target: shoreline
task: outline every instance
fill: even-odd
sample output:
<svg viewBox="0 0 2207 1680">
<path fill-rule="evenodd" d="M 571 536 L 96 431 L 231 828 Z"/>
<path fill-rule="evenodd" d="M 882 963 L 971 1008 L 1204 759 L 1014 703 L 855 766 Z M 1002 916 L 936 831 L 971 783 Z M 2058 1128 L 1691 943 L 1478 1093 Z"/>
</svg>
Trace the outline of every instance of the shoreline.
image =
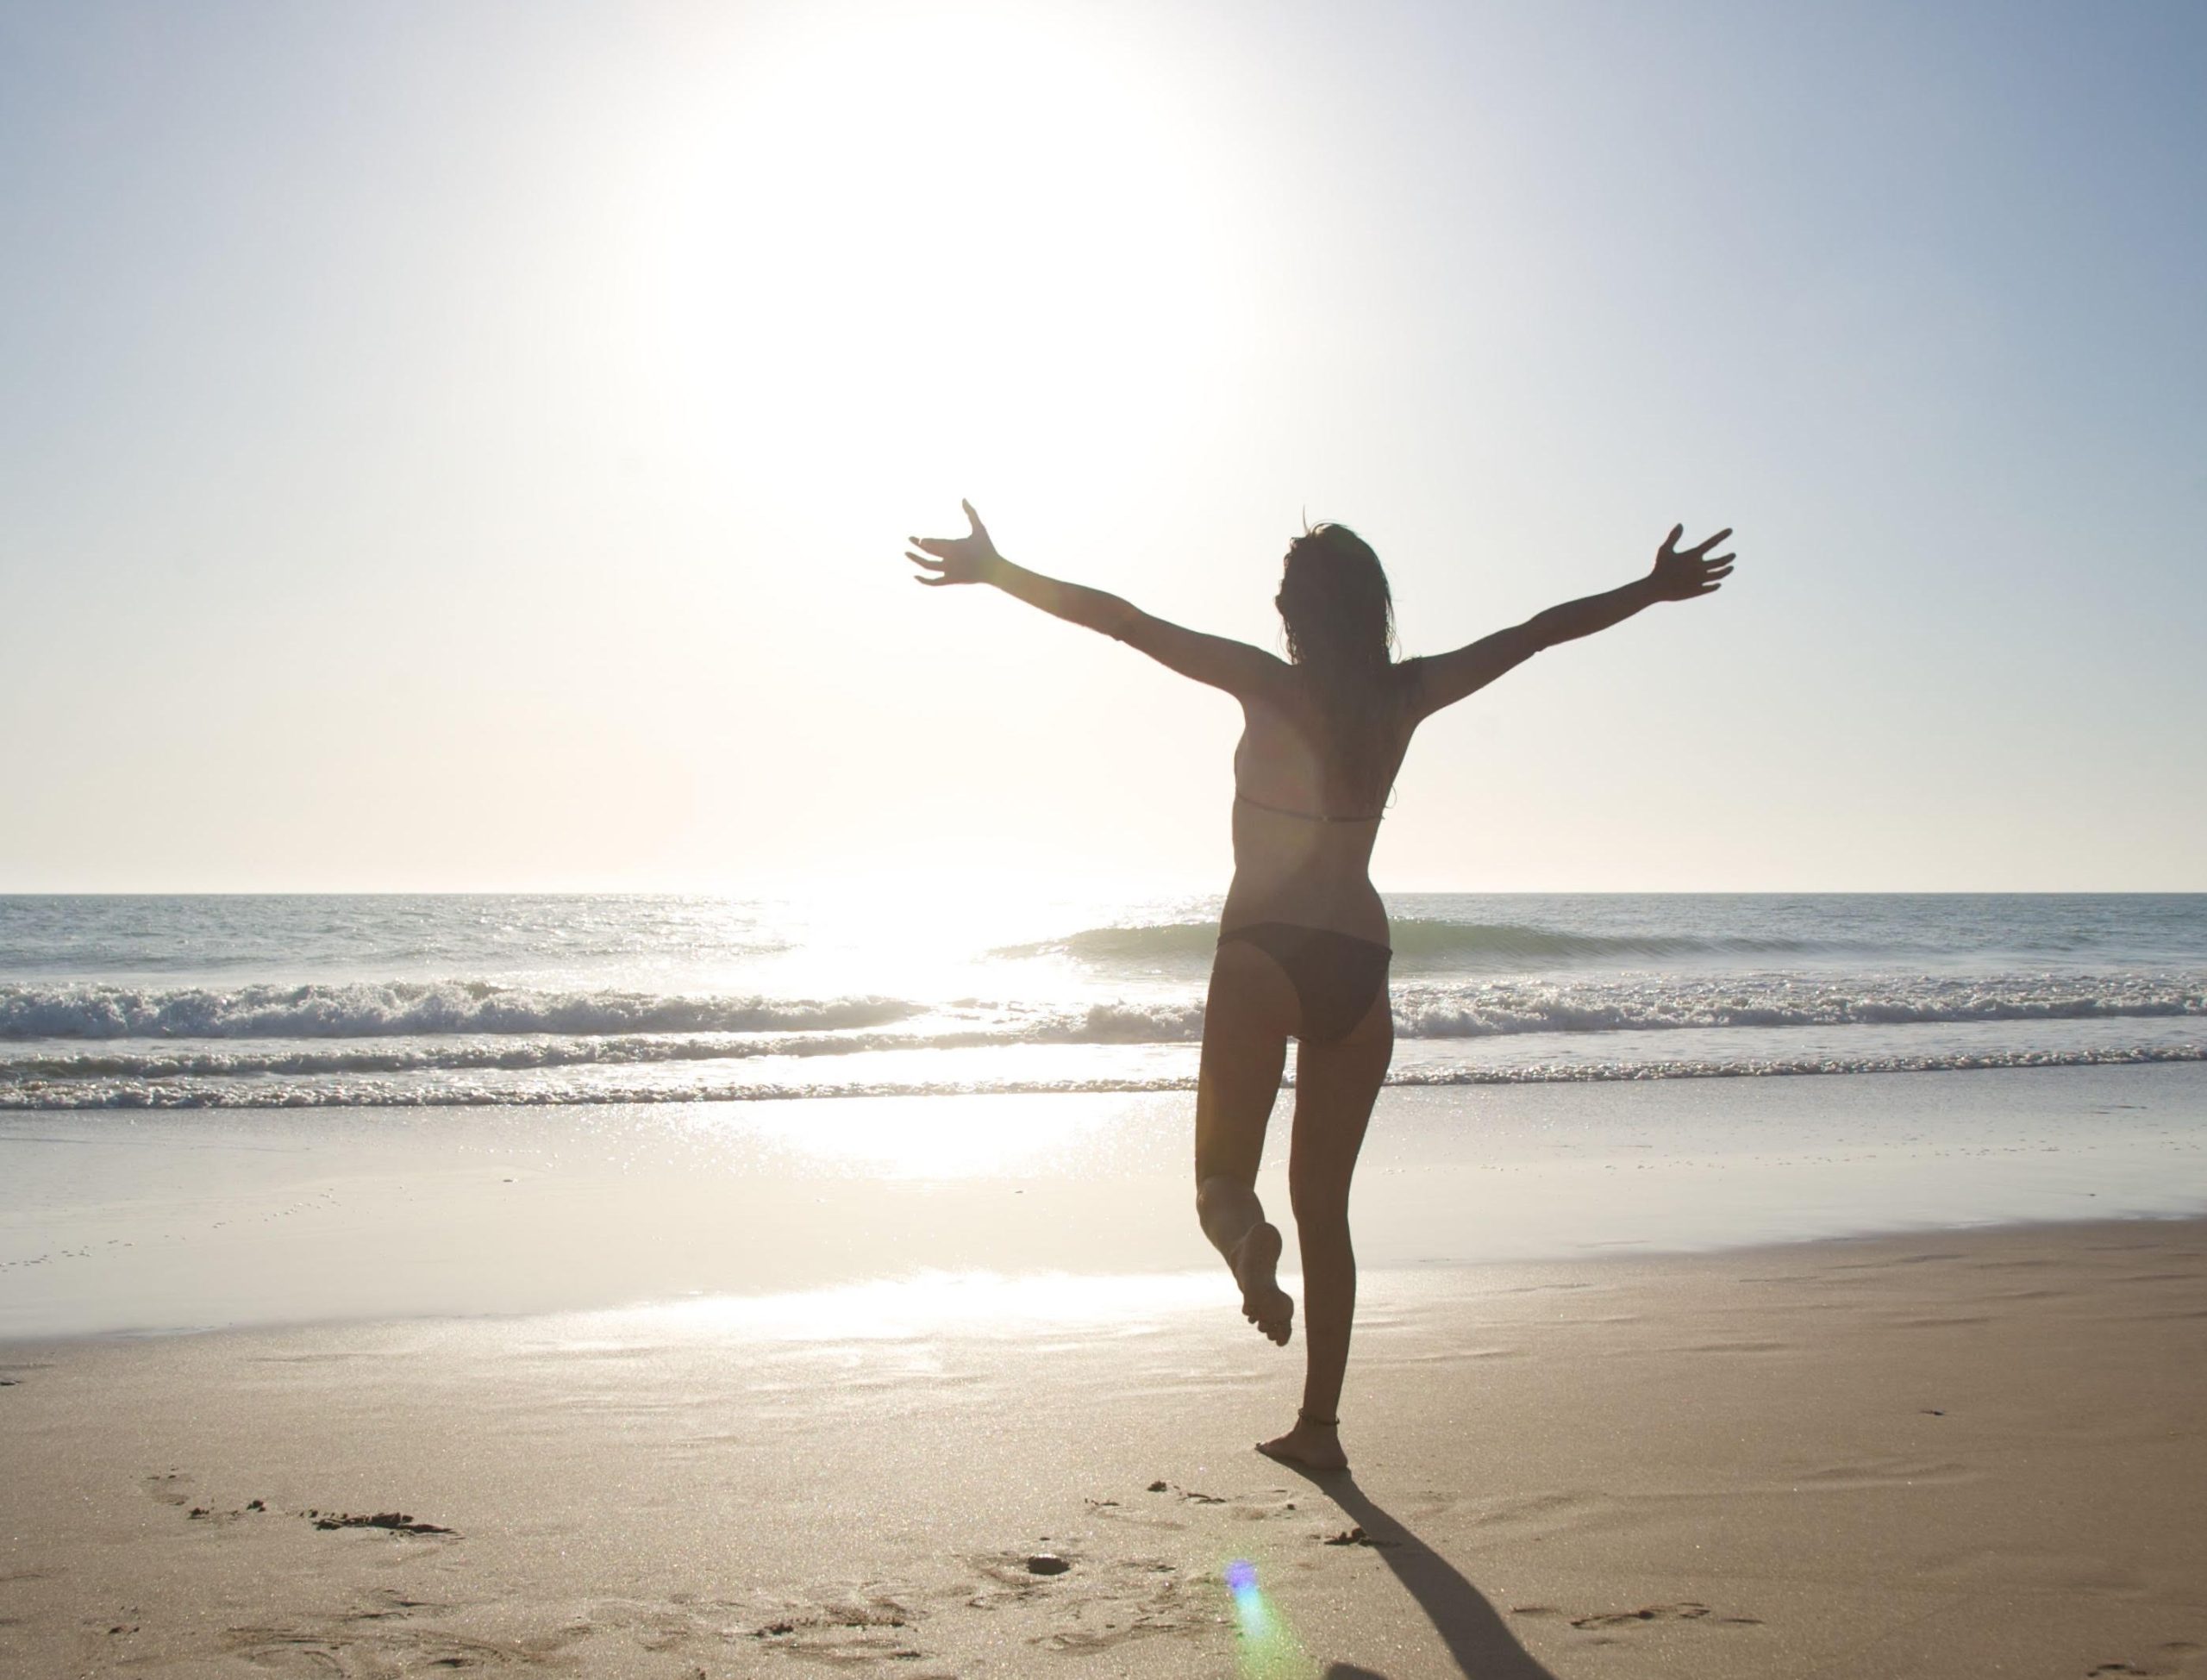
<svg viewBox="0 0 2207 1680">
<path fill-rule="evenodd" d="M 1008 1313 L 1000 1296 L 919 1323 L 827 1318 L 777 1326 L 700 1302 L 533 1318 L 327 1326 L 13 1346 L 0 1359 L 11 1506 L 0 1552 L 0 1657 L 11 1672 L 391 1673 L 516 1664 L 603 1675 L 1034 1674 L 1365 1676 L 1904 1677 L 2197 1672 L 2207 1653 L 2207 1544 L 2193 1498 L 2207 1460 L 2195 1399 L 2207 1371 L 2207 1220 L 2169 1220 L 1913 1233 L 1656 1258 L 1632 1255 L 1372 1276 L 1344 1405 L 1353 1479 L 1304 1478 L 1248 1450 L 1291 1412 L 1297 1370 L 1241 1326 L 1222 1272 L 1207 1297 Z M 1254 1602 L 1237 1602 L 1223 1571 L 1238 1558 L 1253 1567 Z M 1054 1577 L 1026 1567 L 1046 1552 L 1069 1564 Z"/>
<path fill-rule="evenodd" d="M 186 1325 L 128 1326 L 0 1336 L 0 1377 L 15 1363 L 37 1364 L 83 1348 L 157 1346 L 166 1341 L 238 1338 L 503 1333 L 603 1321 L 669 1327 L 710 1324 L 779 1341 L 882 1340 L 970 1333 L 992 1321 L 1021 1331 L 1097 1332 L 1185 1311 L 1205 1312 L 1231 1303 L 1226 1276 L 1214 1260 L 1199 1267 L 1126 1272 L 922 1271 L 767 1292 L 685 1295 L 547 1308 L 309 1316 Z M 1446 1301 L 1474 1290 L 1473 1280 L 1584 1268 L 1598 1275 L 1605 1269 L 1738 1263 L 1791 1255 L 1841 1264 L 1849 1250 L 1876 1251 L 1891 1245 L 1993 1239 L 2060 1242 L 2074 1236 L 2192 1227 L 2207 1240 L 2207 1214 L 2172 1212 L 1891 1227 L 1792 1240 L 1648 1250 L 1595 1245 L 1578 1253 L 1484 1261 L 1450 1259 L 1385 1267 L 1360 1265 L 1360 1296 L 1412 1302 Z M 1281 1224 L 1289 1240 L 1279 1277 L 1301 1304 L 1291 1215 Z"/>
<path fill-rule="evenodd" d="M 525 1315 L 697 1298 L 772 1296 L 921 1275 L 1206 1276 L 1216 1263 L 1192 1219 L 1185 1096 L 984 1096 L 793 1102 L 579 1109 L 252 1111 L 0 1118 L 0 1344 L 58 1333 L 198 1330 L 240 1325 Z M 1383 1091 L 1356 1181 L 1353 1219 L 1367 1271 L 1553 1259 L 1608 1252 L 1686 1253 L 1884 1232 L 2207 1213 L 2207 1065 L 1773 1081 Z M 1284 1215 L 1291 1094 L 1276 1111 L 1258 1184 L 1267 1205 Z"/>
</svg>

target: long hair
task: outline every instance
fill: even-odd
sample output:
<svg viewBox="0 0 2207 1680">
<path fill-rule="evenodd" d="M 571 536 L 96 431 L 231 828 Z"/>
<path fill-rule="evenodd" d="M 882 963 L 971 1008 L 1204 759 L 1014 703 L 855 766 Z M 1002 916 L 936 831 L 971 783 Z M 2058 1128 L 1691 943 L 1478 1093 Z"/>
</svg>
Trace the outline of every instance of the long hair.
<svg viewBox="0 0 2207 1680">
<path fill-rule="evenodd" d="M 1347 526 L 1321 522 L 1290 544 L 1277 601 L 1291 660 L 1311 671 L 1321 691 L 1325 738 L 1321 745 L 1322 784 L 1330 798 L 1362 813 L 1379 809 L 1387 794 L 1385 767 L 1379 759 L 1401 701 L 1394 660 L 1395 634 L 1391 594 L 1385 574 L 1373 549 Z"/>
</svg>

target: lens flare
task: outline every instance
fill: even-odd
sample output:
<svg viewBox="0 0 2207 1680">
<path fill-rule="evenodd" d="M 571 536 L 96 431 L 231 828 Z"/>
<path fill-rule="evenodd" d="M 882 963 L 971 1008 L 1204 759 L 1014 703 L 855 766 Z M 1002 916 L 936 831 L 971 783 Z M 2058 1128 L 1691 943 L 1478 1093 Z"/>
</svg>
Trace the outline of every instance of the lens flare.
<svg viewBox="0 0 2207 1680">
<path fill-rule="evenodd" d="M 1257 1583 L 1255 1565 L 1248 1559 L 1235 1559 L 1222 1572 L 1233 1600 L 1239 1637 L 1239 1670 L 1249 1680 L 1302 1680 L 1315 1673 L 1314 1666 Z"/>
</svg>

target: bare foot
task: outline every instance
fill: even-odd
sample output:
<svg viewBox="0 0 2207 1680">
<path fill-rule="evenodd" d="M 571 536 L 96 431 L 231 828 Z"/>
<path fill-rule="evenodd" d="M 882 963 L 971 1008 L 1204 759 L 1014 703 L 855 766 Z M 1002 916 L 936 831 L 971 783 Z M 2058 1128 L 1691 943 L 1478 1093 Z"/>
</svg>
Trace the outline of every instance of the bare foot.
<svg viewBox="0 0 2207 1680">
<path fill-rule="evenodd" d="M 1280 1437 L 1257 1444 L 1256 1450 L 1272 1458 L 1321 1471 L 1347 1470 L 1347 1461 L 1338 1439 L 1337 1426 L 1315 1425 L 1299 1419 L 1294 1428 Z"/>
<path fill-rule="evenodd" d="M 1244 1315 L 1270 1340 L 1284 1347 L 1291 1339 L 1293 1301 L 1276 1283 L 1276 1270 L 1284 1246 L 1279 1231 L 1269 1222 L 1260 1221 L 1245 1235 L 1230 1257 L 1232 1271 L 1242 1290 Z"/>
</svg>

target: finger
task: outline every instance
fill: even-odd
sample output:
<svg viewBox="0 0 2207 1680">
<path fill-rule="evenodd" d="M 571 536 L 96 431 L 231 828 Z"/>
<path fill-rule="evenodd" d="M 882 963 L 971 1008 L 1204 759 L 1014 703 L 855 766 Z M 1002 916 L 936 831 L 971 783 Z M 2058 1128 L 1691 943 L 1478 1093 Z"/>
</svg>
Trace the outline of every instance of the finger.
<svg viewBox="0 0 2207 1680">
<path fill-rule="evenodd" d="M 1661 552 L 1667 554 L 1674 551 L 1675 545 L 1683 536 L 1684 528 L 1682 522 L 1674 525 L 1662 546 Z"/>
<path fill-rule="evenodd" d="M 973 535 L 985 538 L 987 534 L 985 527 L 969 500 L 961 500 L 961 508 L 968 518 Z"/>
<path fill-rule="evenodd" d="M 1721 584 L 1711 580 L 1693 590 L 1692 594 L 1696 596 L 1705 595 L 1715 592 L 1721 587 Z"/>
<path fill-rule="evenodd" d="M 947 584 L 949 580 L 946 577 L 922 574 L 913 574 L 912 580 L 918 584 L 930 587 L 941 587 Z"/>
<path fill-rule="evenodd" d="M 1685 552 L 1697 559 L 1732 534 L 1732 528 L 1725 528 Z"/>
<path fill-rule="evenodd" d="M 950 544 L 960 540 L 951 539 L 915 539 L 910 540 L 912 547 L 930 554 L 941 555 Z"/>
<path fill-rule="evenodd" d="M 1736 559 L 1735 554 L 1728 553 L 1724 554 L 1708 557 L 1704 563 L 1708 565 L 1729 565 Z"/>
<path fill-rule="evenodd" d="M 924 568 L 939 571 L 942 569 L 946 563 L 908 550 L 904 557 Z"/>
</svg>

